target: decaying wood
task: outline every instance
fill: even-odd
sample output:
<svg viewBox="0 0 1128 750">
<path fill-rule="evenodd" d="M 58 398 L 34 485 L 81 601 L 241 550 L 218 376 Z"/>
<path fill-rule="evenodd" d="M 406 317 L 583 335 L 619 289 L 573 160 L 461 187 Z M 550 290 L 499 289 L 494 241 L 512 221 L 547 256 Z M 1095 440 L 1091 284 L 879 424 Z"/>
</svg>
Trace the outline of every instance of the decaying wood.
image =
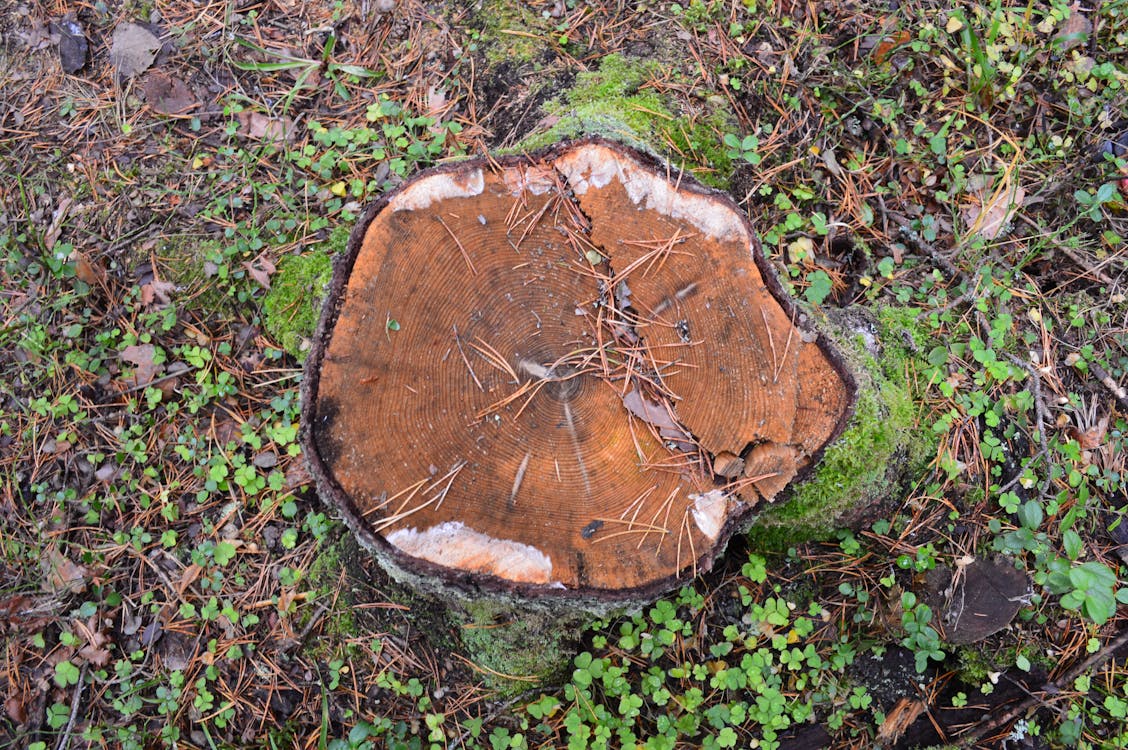
<svg viewBox="0 0 1128 750">
<path fill-rule="evenodd" d="M 363 541 L 393 555 L 399 563 L 455 580 L 524 591 L 615 595 L 664 587 L 709 564 L 756 504 L 776 498 L 841 430 L 853 404 L 854 383 L 822 339 L 795 324 L 797 313 L 767 268 L 748 222 L 727 197 L 692 184 L 620 145 L 592 139 L 530 157 L 467 161 L 422 175 L 374 206 L 355 232 L 349 255 L 338 268 L 305 376 L 304 445 L 322 493 L 339 506 Z"/>
</svg>

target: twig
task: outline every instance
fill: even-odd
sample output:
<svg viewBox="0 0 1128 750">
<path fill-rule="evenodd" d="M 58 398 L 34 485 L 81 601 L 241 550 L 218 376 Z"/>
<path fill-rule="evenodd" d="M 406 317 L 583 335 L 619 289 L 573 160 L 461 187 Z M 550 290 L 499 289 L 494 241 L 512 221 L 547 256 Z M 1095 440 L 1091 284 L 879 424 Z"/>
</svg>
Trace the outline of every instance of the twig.
<svg viewBox="0 0 1128 750">
<path fill-rule="evenodd" d="M 1005 353 L 1008 359 L 1027 373 L 1034 400 L 1035 414 L 1035 428 L 1038 434 L 1039 448 L 1039 454 L 1047 467 L 1052 464 L 1045 432 L 1046 413 L 1041 386 L 1041 376 L 1032 366 L 1010 353 Z M 1000 490 L 1000 494 L 1010 489 L 1018 480 L 1022 473 L 1018 473 L 1005 487 Z M 1042 489 L 1042 495 L 1044 496 L 1051 482 L 1048 471 Z"/>
<path fill-rule="evenodd" d="M 1128 629 L 1115 639 L 1084 661 L 1073 667 L 1056 680 L 1046 684 L 1041 693 L 1053 693 L 1059 690 L 1059 685 L 1069 685 L 1080 675 L 1091 668 L 1099 666 L 1112 657 L 1117 650 L 1128 643 Z M 971 748 L 983 737 L 1014 721 L 1037 704 L 1046 702 L 1042 696 L 1032 694 L 1007 712 L 981 725 L 972 733 L 961 739 L 959 748 Z"/>
<path fill-rule="evenodd" d="M 441 217 L 437 216 L 435 218 L 443 227 L 453 240 L 460 251 L 472 275 L 476 275 L 477 272 L 468 252 L 459 239 Z"/>
<path fill-rule="evenodd" d="M 477 377 L 466 355 L 461 343 L 458 331 L 456 326 L 453 326 L 454 337 L 461 356 L 470 373 L 473 380 L 482 392 L 486 391 Z"/>
<path fill-rule="evenodd" d="M 1088 365 L 1090 371 L 1099 381 L 1103 385 L 1108 389 L 1122 408 L 1128 411 L 1128 392 L 1122 387 L 1098 364 L 1091 361 Z"/>
<path fill-rule="evenodd" d="M 329 604 L 325 602 L 321 602 L 318 606 L 297 638 L 283 645 L 279 649 L 279 654 L 286 654 L 303 645 L 310 634 L 330 608 Z"/>
<path fill-rule="evenodd" d="M 55 750 L 66 750 L 69 744 L 74 724 L 76 721 L 81 701 L 82 693 L 84 689 L 84 680 L 86 672 L 86 664 L 80 668 L 80 673 L 72 694 L 71 709 L 67 723 L 63 730 L 56 746 Z"/>
</svg>

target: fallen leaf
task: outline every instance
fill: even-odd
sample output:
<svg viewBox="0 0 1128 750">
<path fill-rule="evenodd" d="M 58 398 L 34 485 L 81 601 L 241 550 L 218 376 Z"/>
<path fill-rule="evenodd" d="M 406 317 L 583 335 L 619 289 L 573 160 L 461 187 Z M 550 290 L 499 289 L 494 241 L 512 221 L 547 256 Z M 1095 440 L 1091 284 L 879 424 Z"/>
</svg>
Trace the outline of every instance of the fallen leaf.
<svg viewBox="0 0 1128 750">
<path fill-rule="evenodd" d="M 873 54 L 874 60 L 879 65 L 885 62 L 895 49 L 909 42 L 912 38 L 910 33 L 906 30 L 902 30 L 892 35 L 875 46 Z"/>
<path fill-rule="evenodd" d="M 445 92 L 437 86 L 432 86 L 428 89 L 427 98 L 428 115 L 434 117 L 441 113 L 447 105 L 447 98 Z"/>
<path fill-rule="evenodd" d="M 160 40 L 150 31 L 144 27 L 133 23 L 121 23 L 113 31 L 110 53 L 110 60 L 118 74 L 124 77 L 133 77 L 149 68 L 154 61 L 161 46 Z"/>
<path fill-rule="evenodd" d="M 96 615 L 92 617 L 84 622 L 80 620 L 74 622 L 74 627 L 78 634 L 86 641 L 86 645 L 79 649 L 78 653 L 90 664 L 97 667 L 105 667 L 111 659 L 111 654 L 106 645 L 111 640 L 101 630 L 98 626 Z"/>
<path fill-rule="evenodd" d="M 122 360 L 135 366 L 132 378 L 133 386 L 144 386 L 151 382 L 163 369 L 163 364 L 155 363 L 156 349 L 153 344 L 131 345 L 122 350 L 119 355 Z"/>
<path fill-rule="evenodd" d="M 1109 415 L 1105 414 L 1099 422 L 1088 429 L 1083 431 L 1072 426 L 1068 429 L 1069 435 L 1075 439 L 1083 450 L 1093 450 L 1102 447 L 1109 423 Z"/>
<path fill-rule="evenodd" d="M 19 695 L 10 697 L 5 700 L 5 711 L 10 720 L 18 725 L 26 725 L 28 718 L 26 706 L 22 699 L 23 693 Z"/>
<path fill-rule="evenodd" d="M 237 117 L 246 136 L 255 139 L 269 142 L 280 141 L 293 141 L 297 135 L 294 120 L 288 117 L 273 118 L 258 112 L 244 112 L 239 113 Z"/>
<path fill-rule="evenodd" d="M 64 19 L 59 21 L 54 25 L 59 35 L 59 52 L 61 66 L 65 73 L 70 74 L 76 73 L 86 65 L 88 46 L 82 27 L 72 19 Z"/>
<path fill-rule="evenodd" d="M 78 279 L 91 286 L 93 286 L 101 282 L 104 277 L 104 272 L 100 264 L 96 262 L 92 262 L 85 253 L 76 250 L 73 255 L 75 264 L 75 274 Z"/>
<path fill-rule="evenodd" d="M 148 307 L 156 303 L 163 307 L 171 303 L 171 294 L 175 289 L 175 284 L 165 281 L 155 279 L 141 286 L 141 302 L 144 307 Z"/>
<path fill-rule="evenodd" d="M 56 594 L 67 593 L 76 594 L 84 592 L 87 586 L 87 581 L 90 571 L 84 566 L 76 564 L 69 559 L 55 547 L 51 545 L 46 551 L 41 561 L 44 577 L 43 583 L 46 589 Z"/>
<path fill-rule="evenodd" d="M 58 240 L 63 226 L 73 202 L 70 198 L 64 197 L 59 200 L 58 206 L 53 210 L 51 223 L 44 234 L 43 241 L 47 250 L 51 251 Z"/>
<path fill-rule="evenodd" d="M 990 196 L 980 196 L 980 205 L 972 204 L 964 207 L 964 221 L 969 228 L 969 234 L 978 234 L 988 240 L 996 239 L 1011 222 L 1023 204 L 1025 192 L 1021 186 L 1005 184 L 994 191 Z"/>
<path fill-rule="evenodd" d="M 241 263 L 253 280 L 254 280 L 264 288 L 269 290 L 271 288 L 270 277 L 276 271 L 276 267 L 266 256 L 260 256 L 252 261 L 246 261 Z"/>
<path fill-rule="evenodd" d="M 1092 22 L 1081 12 L 1079 4 L 1075 3 L 1070 8 L 1070 14 L 1064 21 L 1053 38 L 1054 43 L 1059 46 L 1062 51 L 1067 51 L 1086 43 L 1092 30 Z"/>
<path fill-rule="evenodd" d="M 167 115 L 174 115 L 183 114 L 198 106 L 198 101 L 189 87 L 180 79 L 159 71 L 152 71 L 146 76 L 141 85 L 147 103 L 157 112 Z"/>
<path fill-rule="evenodd" d="M 623 397 L 623 404 L 631 414 L 648 423 L 661 429 L 681 429 L 671 414 L 669 409 L 648 399 L 639 392 L 637 388 L 634 388 Z"/>
<path fill-rule="evenodd" d="M 951 644 L 964 645 L 980 641 L 1006 627 L 1029 600 L 1030 582 L 1026 574 L 1016 569 L 1009 561 L 978 559 L 960 569 L 960 574 L 952 578 L 952 596 L 943 613 L 944 636 Z"/>
</svg>

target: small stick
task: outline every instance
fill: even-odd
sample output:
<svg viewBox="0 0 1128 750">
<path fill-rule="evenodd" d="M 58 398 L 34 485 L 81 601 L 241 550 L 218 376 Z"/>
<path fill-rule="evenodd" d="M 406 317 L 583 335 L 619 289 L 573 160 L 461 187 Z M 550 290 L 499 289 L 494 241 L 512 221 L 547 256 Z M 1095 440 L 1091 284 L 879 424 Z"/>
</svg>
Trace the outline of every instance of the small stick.
<svg viewBox="0 0 1128 750">
<path fill-rule="evenodd" d="M 629 529 L 623 531 L 600 535 L 599 537 L 593 540 L 592 544 L 600 543 L 618 537 L 634 534 L 642 534 L 644 538 L 651 533 L 657 533 L 667 535 L 671 533 L 670 530 L 662 527 L 649 527 Z"/>
<path fill-rule="evenodd" d="M 959 738 L 959 748 L 969 748 L 975 746 L 983 737 L 1011 723 L 1035 705 L 1044 701 L 1039 696 L 1030 696 L 1010 710 L 980 725 L 970 734 Z M 1073 667 L 1056 680 L 1047 684 L 1042 692 L 1057 690 L 1062 685 L 1071 685 L 1076 678 L 1089 669 L 1098 667 L 1114 655 L 1116 651 L 1128 643 L 1128 632 L 1127 630 L 1083 662 Z"/>
<path fill-rule="evenodd" d="M 760 311 L 765 325 L 765 329 L 768 335 L 769 345 L 773 360 L 773 383 L 777 381 L 778 365 L 779 361 L 774 343 L 774 337 L 764 309 L 761 306 Z"/>
<path fill-rule="evenodd" d="M 520 488 L 531 457 L 531 453 L 527 452 L 517 471 L 511 491 L 508 504 L 510 509 L 515 508 L 515 500 Z"/>
<path fill-rule="evenodd" d="M 1098 364 L 1091 361 L 1088 365 L 1089 369 L 1097 378 L 1102 385 L 1109 390 L 1123 409 L 1128 410 L 1128 392 L 1122 387 Z"/>
<path fill-rule="evenodd" d="M 519 381 L 518 375 L 504 358 L 498 353 L 496 349 L 480 338 L 476 339 L 483 345 L 480 347 L 472 342 L 471 346 L 477 350 L 488 362 L 509 375 L 515 382 Z"/>
<path fill-rule="evenodd" d="M 467 357 L 461 344 L 459 335 L 456 326 L 452 326 L 457 346 L 464 362 L 468 369 L 474 382 L 482 392 L 486 391 L 477 377 Z"/>
<path fill-rule="evenodd" d="M 476 275 L 477 273 L 476 269 L 472 262 L 468 253 L 458 238 L 440 216 L 435 216 L 435 218 L 443 227 L 454 241 L 456 244 L 472 274 Z"/>
<path fill-rule="evenodd" d="M 71 709 L 67 723 L 56 745 L 56 750 L 66 750 L 69 745 L 71 736 L 81 702 L 82 693 L 84 689 L 84 680 L 86 672 L 86 665 L 83 665 L 80 670 L 80 674 L 72 694 Z"/>
</svg>

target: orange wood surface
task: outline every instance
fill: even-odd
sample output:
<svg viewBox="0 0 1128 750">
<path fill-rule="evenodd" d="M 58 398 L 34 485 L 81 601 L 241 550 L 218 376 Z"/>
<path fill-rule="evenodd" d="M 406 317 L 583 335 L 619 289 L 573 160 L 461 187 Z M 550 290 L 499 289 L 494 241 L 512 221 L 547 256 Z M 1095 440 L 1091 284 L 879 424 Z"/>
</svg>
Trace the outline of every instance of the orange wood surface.
<svg viewBox="0 0 1128 750">
<path fill-rule="evenodd" d="M 734 519 L 776 496 L 837 432 L 853 398 L 852 386 L 824 348 L 792 323 L 795 314 L 760 274 L 749 224 L 727 197 L 673 179 L 619 145 L 587 141 L 533 160 L 474 161 L 418 178 L 391 197 L 368 224 L 319 355 L 313 440 L 318 459 L 367 525 L 402 553 L 443 566 L 520 584 L 611 591 L 645 587 L 709 564 Z"/>
</svg>

